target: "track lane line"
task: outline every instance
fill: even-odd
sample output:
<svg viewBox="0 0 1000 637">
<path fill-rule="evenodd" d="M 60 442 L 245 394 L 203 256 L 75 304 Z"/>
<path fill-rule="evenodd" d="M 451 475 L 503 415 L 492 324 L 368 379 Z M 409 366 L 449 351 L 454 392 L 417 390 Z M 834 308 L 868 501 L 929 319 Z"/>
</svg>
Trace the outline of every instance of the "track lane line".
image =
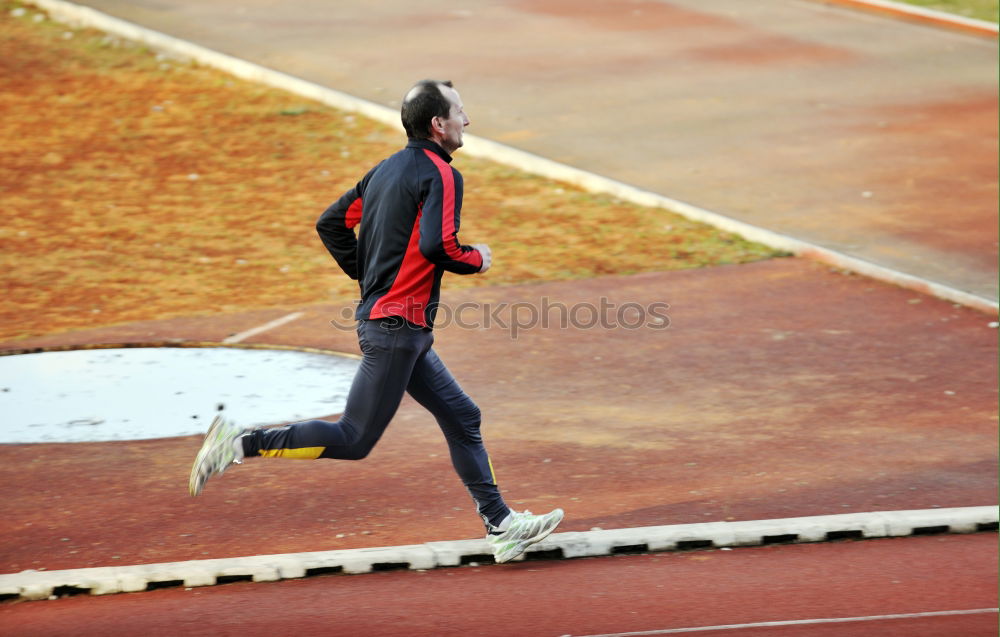
<svg viewBox="0 0 1000 637">
<path fill-rule="evenodd" d="M 304 312 L 295 312 L 285 316 L 225 338 L 222 342 L 226 344 L 240 343 L 246 339 L 259 334 L 281 326 L 296 320 L 304 315 Z"/>
<path fill-rule="evenodd" d="M 575 636 L 566 634 L 562 637 L 637 637 L 702 632 L 733 630 L 755 628 L 808 625 L 861 622 L 948 616 L 954 616 L 996 613 L 1000 612 L 999 608 L 984 608 L 960 610 L 935 611 L 868 616 L 775 621 L 765 622 L 665 629 L 646 631 L 596 634 Z"/>
</svg>

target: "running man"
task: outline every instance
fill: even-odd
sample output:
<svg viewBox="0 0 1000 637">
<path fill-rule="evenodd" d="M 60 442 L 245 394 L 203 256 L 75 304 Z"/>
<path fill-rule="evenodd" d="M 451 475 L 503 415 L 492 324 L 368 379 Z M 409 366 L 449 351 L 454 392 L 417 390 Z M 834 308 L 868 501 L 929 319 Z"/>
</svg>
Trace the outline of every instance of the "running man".
<svg viewBox="0 0 1000 637">
<path fill-rule="evenodd" d="M 432 348 L 434 319 L 442 275 L 446 271 L 465 276 L 488 271 L 492 253 L 486 244 L 464 245 L 457 240 L 463 193 L 463 176 L 450 165 L 453 153 L 463 145 L 464 128 L 469 125 L 459 94 L 448 81 L 423 80 L 412 87 L 404 97 L 400 115 L 408 138 L 407 146 L 378 164 L 322 214 L 316 225 L 320 238 L 341 269 L 360 284 L 361 302 L 356 312 L 358 339 L 363 358 L 351 388 L 343 415 L 335 422 L 312 420 L 275 428 L 244 429 L 219 416 L 213 422 L 191 470 L 190 493 L 198 496 L 209 478 L 250 457 L 364 459 L 373 448 L 394 416 L 405 391 L 434 415 L 446 438 L 453 466 L 473 498 L 497 562 L 507 562 L 549 535 L 564 518 L 561 508 L 544 515 L 512 511 L 503 501 L 480 432 L 480 411 L 455 380 Z"/>
</svg>

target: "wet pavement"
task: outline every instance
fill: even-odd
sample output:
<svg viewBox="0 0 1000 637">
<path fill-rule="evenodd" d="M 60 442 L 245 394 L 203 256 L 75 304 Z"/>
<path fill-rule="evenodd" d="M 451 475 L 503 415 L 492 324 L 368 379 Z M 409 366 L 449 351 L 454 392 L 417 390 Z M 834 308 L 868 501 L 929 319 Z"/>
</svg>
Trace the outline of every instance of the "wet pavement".
<svg viewBox="0 0 1000 637">
<path fill-rule="evenodd" d="M 203 434 L 216 409 L 249 426 L 304 419 L 317 412 L 342 411 L 358 362 L 355 358 L 314 352 L 232 347 L 114 347 L 54 351 L 0 357 L 0 413 L 4 413 L 5 443 L 84 442 L 149 439 Z"/>
</svg>

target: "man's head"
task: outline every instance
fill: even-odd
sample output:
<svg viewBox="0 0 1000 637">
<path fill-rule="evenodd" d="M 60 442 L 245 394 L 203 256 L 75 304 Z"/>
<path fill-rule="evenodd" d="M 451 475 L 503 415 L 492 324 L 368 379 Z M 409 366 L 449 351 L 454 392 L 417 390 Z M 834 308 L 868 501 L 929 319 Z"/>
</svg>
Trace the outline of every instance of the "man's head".
<svg viewBox="0 0 1000 637">
<path fill-rule="evenodd" d="M 423 80 L 412 87 L 404 98 L 401 110 L 401 118 L 408 137 L 412 139 L 426 139 L 436 142 L 448 153 L 452 153 L 463 145 L 462 137 L 464 129 L 470 122 L 464 111 L 460 96 L 449 81 Z"/>
</svg>

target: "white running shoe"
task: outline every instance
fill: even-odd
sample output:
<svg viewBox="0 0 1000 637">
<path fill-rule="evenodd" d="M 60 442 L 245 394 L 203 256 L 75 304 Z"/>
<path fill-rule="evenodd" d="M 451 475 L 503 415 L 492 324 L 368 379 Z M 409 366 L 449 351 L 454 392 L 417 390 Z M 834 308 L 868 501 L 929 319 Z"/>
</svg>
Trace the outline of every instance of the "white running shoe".
<svg viewBox="0 0 1000 637">
<path fill-rule="evenodd" d="M 242 464 L 242 456 L 239 452 L 235 443 L 236 439 L 248 431 L 218 415 L 214 419 L 206 435 L 202 446 L 192 467 L 189 482 L 189 491 L 192 496 L 199 495 L 208 479 L 212 476 L 221 474 L 233 464 Z"/>
<path fill-rule="evenodd" d="M 512 511 L 510 521 L 506 530 L 499 534 L 488 534 L 486 539 L 490 542 L 496 563 L 502 563 L 512 560 L 522 553 L 530 546 L 546 538 L 558 525 L 562 521 L 564 514 L 562 509 L 557 508 L 549 513 L 542 515 L 533 515 L 527 510 L 522 513 Z"/>
</svg>

